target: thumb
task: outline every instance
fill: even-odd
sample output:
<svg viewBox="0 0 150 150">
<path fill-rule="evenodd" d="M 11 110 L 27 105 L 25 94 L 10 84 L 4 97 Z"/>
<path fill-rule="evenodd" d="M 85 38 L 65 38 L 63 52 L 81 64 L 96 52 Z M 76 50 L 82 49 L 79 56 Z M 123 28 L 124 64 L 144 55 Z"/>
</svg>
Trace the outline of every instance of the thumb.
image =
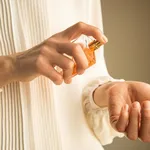
<svg viewBox="0 0 150 150">
<path fill-rule="evenodd" d="M 109 100 L 108 105 L 110 120 L 110 122 L 113 128 L 116 129 L 116 125 L 118 121 L 121 114 L 122 109 L 125 104 L 125 102 L 123 94 L 121 90 L 122 89 L 117 89 L 117 92 L 116 89 L 112 89 L 109 94 Z"/>
</svg>

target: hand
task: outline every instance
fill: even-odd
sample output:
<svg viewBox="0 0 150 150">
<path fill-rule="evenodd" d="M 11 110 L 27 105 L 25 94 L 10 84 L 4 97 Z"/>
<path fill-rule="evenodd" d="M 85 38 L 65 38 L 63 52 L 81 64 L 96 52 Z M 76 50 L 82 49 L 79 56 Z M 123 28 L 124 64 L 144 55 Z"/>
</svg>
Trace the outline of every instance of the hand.
<svg viewBox="0 0 150 150">
<path fill-rule="evenodd" d="M 131 82 L 113 82 L 107 83 L 97 88 L 94 93 L 94 100 L 97 105 L 101 107 L 107 106 L 109 107 L 110 121 L 111 124 L 113 128 L 120 132 L 124 132 L 130 140 L 135 140 L 140 137 L 143 142 L 150 142 L 150 85 L 145 83 L 139 82 L 129 81 Z"/>
<path fill-rule="evenodd" d="M 74 64 L 73 60 L 65 56 L 64 53 L 68 55 L 73 57 L 77 66 L 77 72 L 78 74 L 82 74 L 88 67 L 88 62 L 86 57 L 83 51 L 83 48 L 81 44 L 77 44 L 70 42 L 73 40 L 77 38 L 82 34 L 89 35 L 87 36 L 92 36 L 103 44 L 107 43 L 107 38 L 103 35 L 99 29 L 93 26 L 80 22 L 63 31 L 54 35 L 39 45 L 32 48 L 31 49 L 24 52 L 13 55 L 13 58 L 15 58 L 15 75 L 15 79 L 19 81 L 29 81 L 40 75 L 43 75 L 47 77 L 51 80 L 56 84 L 61 84 L 64 79 L 65 83 L 70 83 L 72 78 L 72 73 Z M 63 71 L 59 74 L 54 68 L 55 66 L 59 66 Z"/>
<path fill-rule="evenodd" d="M 128 138 L 132 140 L 136 140 L 139 136 L 143 142 L 150 142 L 150 85 L 145 83 L 139 82 L 134 82 L 130 81 L 132 82 L 127 82 L 117 83 L 112 86 L 109 91 L 109 100 L 108 104 L 110 116 L 110 121 L 112 125 L 117 131 L 121 132 L 125 132 Z"/>
</svg>

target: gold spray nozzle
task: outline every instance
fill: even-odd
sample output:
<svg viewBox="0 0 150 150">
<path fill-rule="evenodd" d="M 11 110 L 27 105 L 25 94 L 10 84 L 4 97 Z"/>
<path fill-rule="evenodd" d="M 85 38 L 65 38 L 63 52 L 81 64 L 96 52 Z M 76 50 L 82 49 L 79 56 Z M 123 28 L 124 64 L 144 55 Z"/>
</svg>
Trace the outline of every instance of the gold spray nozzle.
<svg viewBox="0 0 150 150">
<path fill-rule="evenodd" d="M 91 48 L 95 50 L 99 48 L 101 45 L 101 43 L 99 41 L 96 40 L 92 41 L 90 44 L 89 42 L 89 46 L 88 44 L 89 48 Z"/>
</svg>

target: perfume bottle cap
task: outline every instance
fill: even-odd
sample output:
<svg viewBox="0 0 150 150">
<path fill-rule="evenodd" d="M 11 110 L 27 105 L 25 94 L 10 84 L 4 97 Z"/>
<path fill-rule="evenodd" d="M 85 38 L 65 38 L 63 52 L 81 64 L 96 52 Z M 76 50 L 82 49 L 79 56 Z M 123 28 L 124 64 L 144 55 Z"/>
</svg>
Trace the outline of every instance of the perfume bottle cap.
<svg viewBox="0 0 150 150">
<path fill-rule="evenodd" d="M 92 42 L 88 44 L 89 48 L 93 48 L 95 51 L 97 49 L 102 45 L 99 41 L 95 40 L 93 41 Z"/>
<path fill-rule="evenodd" d="M 81 35 L 80 37 L 72 41 L 74 43 L 80 43 L 85 44 L 83 45 L 87 48 L 90 48 L 94 50 L 97 50 L 102 44 L 98 41 L 96 40 L 92 37 L 84 35 Z"/>
</svg>

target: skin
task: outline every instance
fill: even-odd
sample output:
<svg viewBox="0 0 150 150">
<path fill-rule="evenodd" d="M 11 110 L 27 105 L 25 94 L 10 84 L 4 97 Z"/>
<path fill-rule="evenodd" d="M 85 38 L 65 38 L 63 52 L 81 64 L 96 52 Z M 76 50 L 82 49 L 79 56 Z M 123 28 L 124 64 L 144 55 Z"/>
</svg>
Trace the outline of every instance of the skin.
<svg viewBox="0 0 150 150">
<path fill-rule="evenodd" d="M 83 51 L 83 45 L 79 44 L 72 43 L 71 41 L 77 38 L 82 34 L 89 36 L 93 36 L 97 40 L 104 44 L 109 40 L 103 35 L 99 29 L 93 26 L 80 22 L 65 30 L 52 36 L 38 45 L 28 50 L 22 52 L 11 55 L 5 56 L 0 56 L 0 87 L 14 81 L 19 81 L 28 82 L 32 80 L 41 75 L 45 76 L 58 85 L 62 83 L 63 81 L 68 84 L 72 81 L 72 74 L 74 63 L 71 59 L 63 55 L 64 53 L 73 57 L 77 66 L 77 73 L 82 75 L 88 66 L 88 62 L 86 57 Z M 118 83 L 116 82 L 106 84 L 96 89 L 94 93 L 94 100 L 97 105 L 101 107 L 105 106 L 109 107 L 110 116 L 110 120 L 113 127 L 120 132 L 126 132 L 129 139 L 134 140 L 139 137 L 145 142 L 150 142 L 150 94 L 149 96 L 150 86 L 144 83 L 131 81 L 131 82 Z M 54 68 L 56 66 L 62 67 L 62 72 L 58 73 Z"/>
<path fill-rule="evenodd" d="M 63 55 L 64 53 L 73 57 L 77 66 L 77 73 L 79 74 L 83 74 L 84 72 L 88 67 L 88 62 L 86 57 L 83 51 L 83 47 L 81 44 L 77 44 L 70 42 L 75 39 L 76 39 L 82 34 L 84 34 L 88 36 L 92 36 L 103 44 L 107 43 L 107 39 L 98 28 L 95 27 L 84 23 L 83 22 L 79 22 L 63 31 L 52 36 L 38 45 L 28 50 L 22 52 L 7 56 L 0 56 L 0 87 L 1 87 L 11 82 L 16 81 L 30 81 L 39 76 L 42 75 L 49 78 L 51 80 L 56 84 L 58 85 L 62 83 L 63 81 L 66 83 L 70 83 L 72 78 L 72 73 L 74 64 L 73 60 L 72 60 L 67 57 Z M 62 72 L 58 73 L 54 68 L 56 66 L 60 66 L 58 67 L 62 68 Z"/>
<path fill-rule="evenodd" d="M 94 100 L 97 105 L 101 107 L 103 107 L 108 106 L 109 110 L 110 120 L 110 122 L 113 128 L 118 131 L 121 132 L 125 133 L 127 137 L 131 140 L 135 140 L 139 138 L 144 142 L 150 142 L 150 85 L 142 82 L 131 81 L 128 81 L 124 82 L 117 82 L 107 83 L 97 88 L 94 93 Z"/>
</svg>

